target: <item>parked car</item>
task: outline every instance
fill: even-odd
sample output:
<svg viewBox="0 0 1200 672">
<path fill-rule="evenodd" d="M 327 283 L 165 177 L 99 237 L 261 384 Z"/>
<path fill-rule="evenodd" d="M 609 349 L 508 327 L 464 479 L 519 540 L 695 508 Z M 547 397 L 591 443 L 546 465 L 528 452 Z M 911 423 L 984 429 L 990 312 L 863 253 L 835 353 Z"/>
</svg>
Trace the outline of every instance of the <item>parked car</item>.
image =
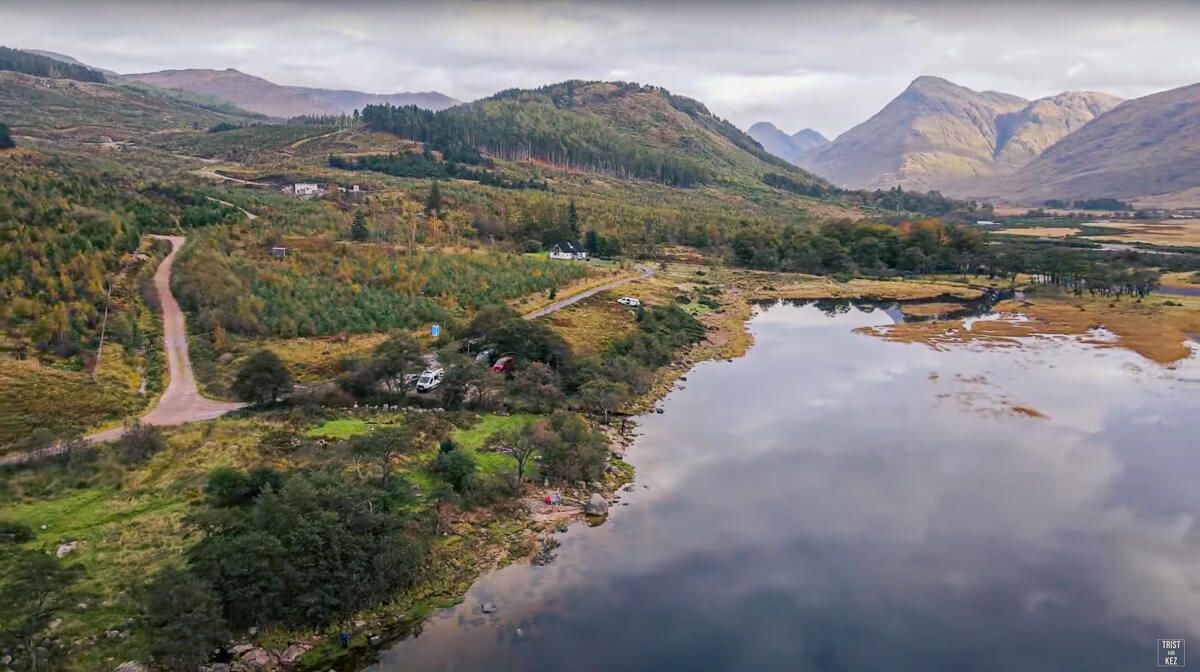
<svg viewBox="0 0 1200 672">
<path fill-rule="evenodd" d="M 627 296 L 623 296 L 617 300 L 618 303 L 626 306 L 633 307 L 637 307 L 641 306 L 641 302 L 638 298 Z"/>
<path fill-rule="evenodd" d="M 492 366 L 492 371 L 499 373 L 511 373 L 515 368 L 516 359 L 512 356 L 502 356 Z"/>
<path fill-rule="evenodd" d="M 475 362 L 481 364 L 490 364 L 496 356 L 496 353 L 494 349 L 484 349 L 476 355 Z"/>
<path fill-rule="evenodd" d="M 444 377 L 444 369 L 440 367 L 428 369 L 421 374 L 416 385 L 417 392 L 427 392 L 436 388 L 442 381 Z"/>
</svg>

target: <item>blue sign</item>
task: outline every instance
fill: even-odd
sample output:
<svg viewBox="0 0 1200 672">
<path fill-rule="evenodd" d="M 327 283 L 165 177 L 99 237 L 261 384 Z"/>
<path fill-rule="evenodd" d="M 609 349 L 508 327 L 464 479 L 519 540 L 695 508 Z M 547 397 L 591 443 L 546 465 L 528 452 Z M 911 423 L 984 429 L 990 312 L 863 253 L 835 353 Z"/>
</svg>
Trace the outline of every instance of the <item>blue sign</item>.
<svg viewBox="0 0 1200 672">
<path fill-rule="evenodd" d="M 431 336 L 435 338 L 439 337 L 440 333 L 440 324 L 434 323 L 431 328 Z"/>
</svg>

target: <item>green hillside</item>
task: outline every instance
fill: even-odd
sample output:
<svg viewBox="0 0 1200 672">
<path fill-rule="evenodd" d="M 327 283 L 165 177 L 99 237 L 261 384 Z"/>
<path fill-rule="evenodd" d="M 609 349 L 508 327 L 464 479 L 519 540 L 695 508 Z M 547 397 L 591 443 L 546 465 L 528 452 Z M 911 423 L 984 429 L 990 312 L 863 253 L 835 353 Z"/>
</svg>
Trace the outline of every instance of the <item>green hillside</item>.
<svg viewBox="0 0 1200 672">
<path fill-rule="evenodd" d="M 490 158 L 546 164 L 557 169 L 597 173 L 612 177 L 646 180 L 672 186 L 691 187 L 705 184 L 754 182 L 767 172 L 783 172 L 803 182 L 824 182 L 766 153 L 759 144 L 728 122 L 714 116 L 698 101 L 675 95 L 661 88 L 628 83 L 583 82 L 574 80 L 531 90 L 506 90 L 491 97 L 435 113 L 413 107 L 367 106 L 361 113 L 365 126 L 428 144 L 451 160 L 476 163 Z"/>
<path fill-rule="evenodd" d="M 104 137 L 114 140 L 131 140 L 147 133 L 175 129 L 205 129 L 224 120 L 237 122 L 257 120 L 261 117 L 240 110 L 219 100 L 140 84 L 112 84 L 41 77 L 0 68 L 0 119 L 11 127 L 14 134 L 54 140 L 67 139 L 95 142 Z"/>
</svg>

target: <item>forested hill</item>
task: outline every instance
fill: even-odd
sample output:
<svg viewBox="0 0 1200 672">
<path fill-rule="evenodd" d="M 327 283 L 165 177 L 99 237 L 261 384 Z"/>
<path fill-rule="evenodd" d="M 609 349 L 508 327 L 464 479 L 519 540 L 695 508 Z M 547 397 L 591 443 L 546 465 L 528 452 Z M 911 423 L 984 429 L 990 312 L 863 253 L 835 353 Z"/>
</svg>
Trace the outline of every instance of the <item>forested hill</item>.
<svg viewBox="0 0 1200 672">
<path fill-rule="evenodd" d="M 0 70 L 9 70 L 42 77 L 94 82 L 105 82 L 105 76 L 100 72 L 76 63 L 69 63 L 38 54 L 0 46 Z"/>
<path fill-rule="evenodd" d="M 661 88 L 630 83 L 583 82 L 574 80 L 530 90 L 506 90 L 491 97 L 435 113 L 413 107 L 367 106 L 360 117 L 368 127 L 422 142 L 460 161 L 471 161 L 476 153 L 506 160 L 543 162 L 562 169 L 589 171 L 620 178 L 644 179 L 681 188 L 716 182 L 756 182 L 767 172 L 784 172 L 801 183 L 824 184 L 823 181 L 767 153 L 761 145 L 728 122 L 713 115 L 698 101 L 675 95 Z"/>
</svg>

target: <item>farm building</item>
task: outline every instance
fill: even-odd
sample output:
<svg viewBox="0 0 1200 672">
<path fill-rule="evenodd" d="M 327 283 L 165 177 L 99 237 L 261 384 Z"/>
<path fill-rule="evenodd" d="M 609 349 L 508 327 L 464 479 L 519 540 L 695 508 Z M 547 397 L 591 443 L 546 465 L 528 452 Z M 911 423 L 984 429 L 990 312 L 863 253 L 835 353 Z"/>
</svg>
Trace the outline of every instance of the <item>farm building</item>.
<svg viewBox="0 0 1200 672">
<path fill-rule="evenodd" d="M 314 196 L 319 194 L 321 190 L 318 184 L 314 183 L 296 183 L 293 188 L 293 192 L 295 196 Z"/>
</svg>

